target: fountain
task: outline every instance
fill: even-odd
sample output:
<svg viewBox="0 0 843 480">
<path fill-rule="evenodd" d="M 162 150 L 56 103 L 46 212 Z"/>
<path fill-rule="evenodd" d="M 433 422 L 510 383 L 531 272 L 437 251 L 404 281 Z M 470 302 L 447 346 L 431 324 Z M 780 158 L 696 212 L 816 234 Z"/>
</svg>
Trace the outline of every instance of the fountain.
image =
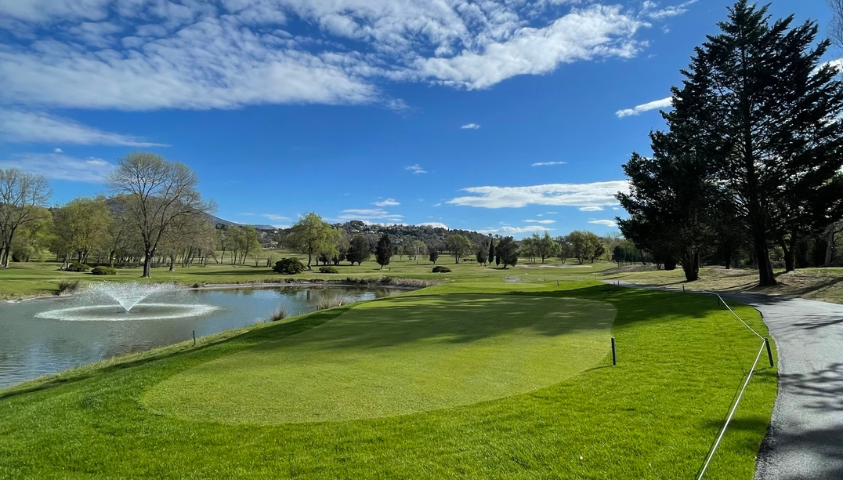
<svg viewBox="0 0 843 480">
<path fill-rule="evenodd" d="M 91 284 L 74 299 L 78 303 L 85 303 L 85 305 L 41 312 L 35 315 L 38 318 L 71 321 L 113 321 L 136 320 L 163 320 L 202 316 L 219 309 L 213 305 L 178 303 L 142 303 L 147 297 L 164 295 L 176 295 L 184 289 L 176 284 L 159 284 L 134 282 L 128 283 L 109 283 Z"/>
</svg>

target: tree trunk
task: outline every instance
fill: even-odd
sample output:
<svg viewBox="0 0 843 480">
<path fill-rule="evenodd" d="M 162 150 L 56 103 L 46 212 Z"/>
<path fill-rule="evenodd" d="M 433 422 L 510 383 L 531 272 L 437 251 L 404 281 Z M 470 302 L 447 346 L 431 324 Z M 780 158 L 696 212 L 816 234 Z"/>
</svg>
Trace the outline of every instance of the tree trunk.
<svg viewBox="0 0 843 480">
<path fill-rule="evenodd" d="M 835 235 L 836 233 L 834 223 L 829 228 L 829 230 L 825 255 L 824 262 L 823 266 L 826 267 L 830 266 L 833 260 L 834 244 Z"/>
<path fill-rule="evenodd" d="M 780 245 L 783 249 L 785 262 L 785 272 L 791 272 L 795 270 L 795 257 L 796 235 L 791 234 L 789 241 L 785 241 L 785 239 L 780 239 Z"/>
<path fill-rule="evenodd" d="M 763 238 L 754 235 L 754 249 L 757 265 L 758 265 L 759 281 L 759 286 L 773 286 L 777 284 L 773 271 L 771 262 L 769 258 L 769 251 L 766 243 Z"/>
<path fill-rule="evenodd" d="M 677 263 L 676 259 L 671 256 L 667 256 L 666 258 L 665 256 L 663 267 L 665 271 L 672 271 L 676 269 Z M 657 270 L 660 269 L 657 264 Z"/>
<path fill-rule="evenodd" d="M 154 251 L 147 251 L 144 260 L 142 278 L 151 278 L 151 268 L 153 261 Z"/>
</svg>

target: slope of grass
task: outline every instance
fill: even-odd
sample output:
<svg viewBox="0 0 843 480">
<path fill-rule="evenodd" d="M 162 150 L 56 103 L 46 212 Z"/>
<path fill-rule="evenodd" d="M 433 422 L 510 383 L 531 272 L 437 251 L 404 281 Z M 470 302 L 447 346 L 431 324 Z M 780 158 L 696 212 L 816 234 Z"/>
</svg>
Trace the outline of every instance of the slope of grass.
<svg viewBox="0 0 843 480">
<path fill-rule="evenodd" d="M 351 310 L 347 306 L 259 327 L 228 340 L 195 348 L 176 347 L 62 377 L 61 381 L 39 381 L 0 393 L 0 478 L 448 478 L 574 478 L 591 479 L 690 478 L 697 471 L 758 348 L 757 339 L 709 297 L 652 291 L 635 291 L 602 285 L 552 282 L 512 284 L 468 274 L 465 279 L 410 294 L 407 299 L 458 293 L 493 294 L 512 304 L 569 299 L 608 302 L 618 311 L 612 330 L 619 347 L 619 365 L 612 368 L 608 348 L 596 367 L 536 390 L 472 404 L 390 417 L 334 422 L 289 423 L 276 425 L 230 424 L 165 417 L 144 405 L 144 397 L 174 379 L 262 348 L 272 348 L 299 335 L 314 335 Z M 776 369 L 762 366 L 755 376 L 706 478 L 751 479 L 756 452 L 768 424 L 776 390 Z M 757 313 L 746 306 L 735 310 L 761 333 L 767 332 Z M 271 395 L 253 400 L 260 403 L 285 402 L 285 392 L 277 390 Z M 229 392 L 235 392 L 239 379 L 233 375 Z M 331 392 L 332 378 L 326 378 L 323 387 Z M 368 318 L 362 309 L 355 318 Z M 356 345 L 359 350 L 378 347 Z"/>
<path fill-rule="evenodd" d="M 290 422 L 340 421 L 394 416 L 482 402 L 534 390 L 560 382 L 603 361 L 615 312 L 613 307 L 605 302 L 545 297 L 463 294 L 411 296 L 366 303 L 317 328 L 200 365 L 171 377 L 147 392 L 142 402 L 155 413 L 171 414 L 180 418 L 228 423 L 274 424 Z"/>
</svg>

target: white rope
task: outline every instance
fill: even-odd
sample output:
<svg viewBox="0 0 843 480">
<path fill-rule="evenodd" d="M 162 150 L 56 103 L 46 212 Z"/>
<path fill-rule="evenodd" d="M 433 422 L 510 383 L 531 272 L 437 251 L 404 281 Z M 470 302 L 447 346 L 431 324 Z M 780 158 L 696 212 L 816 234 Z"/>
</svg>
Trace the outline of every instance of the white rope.
<svg viewBox="0 0 843 480">
<path fill-rule="evenodd" d="M 737 315 L 731 308 L 723 299 L 719 294 L 712 292 L 719 300 L 738 320 L 748 329 L 761 339 L 766 341 L 764 337 L 757 332 L 752 328 Z"/>
</svg>

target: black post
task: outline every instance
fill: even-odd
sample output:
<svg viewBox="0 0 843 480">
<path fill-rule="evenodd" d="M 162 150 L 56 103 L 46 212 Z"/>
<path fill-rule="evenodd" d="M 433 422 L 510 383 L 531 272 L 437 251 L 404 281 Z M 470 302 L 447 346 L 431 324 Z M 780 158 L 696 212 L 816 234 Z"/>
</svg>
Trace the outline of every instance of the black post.
<svg viewBox="0 0 843 480">
<path fill-rule="evenodd" d="M 685 285 L 683 284 L 682 286 L 682 290 L 683 294 L 686 293 L 685 290 Z"/>
<path fill-rule="evenodd" d="M 557 280 L 557 287 L 559 287 L 559 280 Z"/>
<path fill-rule="evenodd" d="M 612 358 L 613 362 L 613 366 L 617 365 L 616 351 L 615 338 L 611 337 Z"/>
<path fill-rule="evenodd" d="M 193 343 L 194 347 L 196 345 L 196 341 L 195 330 L 192 332 L 193 338 Z"/>
<path fill-rule="evenodd" d="M 773 357 L 772 355 L 770 343 L 768 338 L 764 338 L 765 343 L 768 355 L 769 363 L 772 368 L 774 365 Z"/>
</svg>

